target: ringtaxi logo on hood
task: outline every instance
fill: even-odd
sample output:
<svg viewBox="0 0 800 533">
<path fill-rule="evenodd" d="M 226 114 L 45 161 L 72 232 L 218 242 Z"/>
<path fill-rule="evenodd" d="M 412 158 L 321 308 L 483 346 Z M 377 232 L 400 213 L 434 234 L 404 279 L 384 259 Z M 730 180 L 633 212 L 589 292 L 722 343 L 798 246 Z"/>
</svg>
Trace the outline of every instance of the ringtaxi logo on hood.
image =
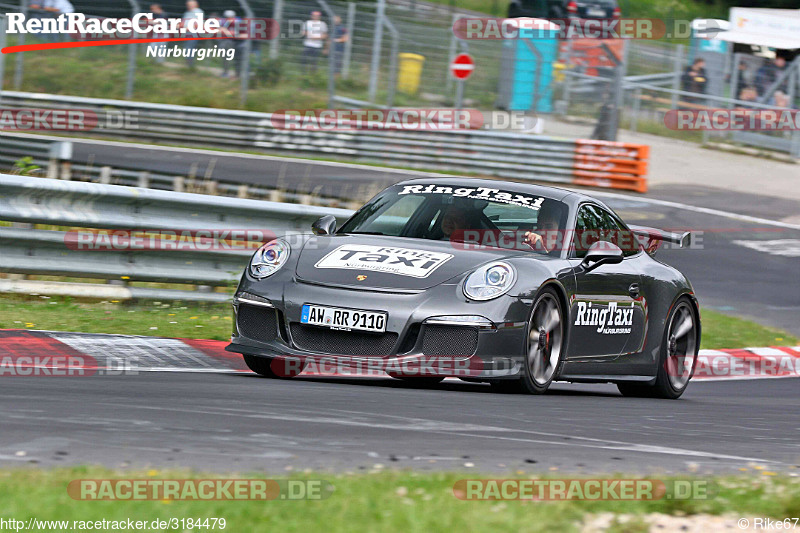
<svg viewBox="0 0 800 533">
<path fill-rule="evenodd" d="M 531 196 L 514 192 L 504 191 L 495 188 L 483 187 L 470 188 L 466 187 L 455 187 L 441 186 L 432 184 L 428 185 L 420 184 L 422 185 L 405 185 L 399 195 L 414 194 L 443 194 L 450 195 L 455 197 L 489 201 L 493 202 L 511 204 L 530 208 L 535 210 L 539 209 L 544 201 L 544 198 Z"/>
<path fill-rule="evenodd" d="M 453 257 L 452 254 L 422 250 L 392 247 L 368 245 L 343 245 L 332 251 L 315 264 L 315 268 L 352 269 L 383 272 L 393 274 L 418 278 L 425 278 Z"/>
</svg>

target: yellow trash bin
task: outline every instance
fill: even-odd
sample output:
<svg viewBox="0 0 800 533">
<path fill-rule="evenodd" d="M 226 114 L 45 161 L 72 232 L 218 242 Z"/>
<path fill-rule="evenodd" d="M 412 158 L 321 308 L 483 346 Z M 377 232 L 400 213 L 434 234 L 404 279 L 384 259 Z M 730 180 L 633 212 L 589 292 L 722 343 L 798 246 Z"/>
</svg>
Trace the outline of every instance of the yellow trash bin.
<svg viewBox="0 0 800 533">
<path fill-rule="evenodd" d="M 401 92 L 408 94 L 416 94 L 418 90 L 423 66 L 425 59 L 422 55 L 410 53 L 399 53 L 399 72 L 397 84 L 397 89 Z"/>
</svg>

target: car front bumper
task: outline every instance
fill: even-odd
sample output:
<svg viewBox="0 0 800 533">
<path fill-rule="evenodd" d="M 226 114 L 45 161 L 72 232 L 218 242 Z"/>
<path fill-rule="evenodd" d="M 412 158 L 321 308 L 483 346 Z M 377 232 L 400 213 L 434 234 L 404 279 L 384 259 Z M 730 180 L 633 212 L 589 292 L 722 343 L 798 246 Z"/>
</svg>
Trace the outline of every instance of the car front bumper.
<svg viewBox="0 0 800 533">
<path fill-rule="evenodd" d="M 321 368 L 382 369 L 392 375 L 406 372 L 449 377 L 497 378 L 518 376 L 522 367 L 529 302 L 507 295 L 485 302 L 470 301 L 462 294 L 459 284 L 445 284 L 415 293 L 400 293 L 324 286 L 293 280 L 280 283 L 266 283 L 244 279 L 234 299 L 234 329 L 228 351 L 279 360 L 298 360 Z M 301 324 L 300 318 L 303 304 L 327 305 L 335 307 L 388 312 L 386 334 L 338 330 Z"/>
</svg>

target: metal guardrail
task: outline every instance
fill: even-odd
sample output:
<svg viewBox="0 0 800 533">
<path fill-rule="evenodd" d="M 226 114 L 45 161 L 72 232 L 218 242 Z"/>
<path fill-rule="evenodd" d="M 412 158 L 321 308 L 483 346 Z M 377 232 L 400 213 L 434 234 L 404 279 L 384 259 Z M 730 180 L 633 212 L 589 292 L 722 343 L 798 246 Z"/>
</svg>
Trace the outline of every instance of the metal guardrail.
<svg viewBox="0 0 800 533">
<path fill-rule="evenodd" d="M 342 205 L 342 198 L 323 196 L 316 192 L 297 190 L 281 190 L 264 186 L 246 185 L 238 182 L 179 175 L 165 171 L 161 172 L 128 167 L 97 165 L 92 162 L 76 162 L 54 156 L 53 153 L 72 152 L 71 146 L 64 149 L 63 145 L 72 145 L 71 139 L 35 135 L 2 133 L 0 137 L 0 169 L 12 169 L 16 163 L 25 157 L 31 157 L 31 163 L 41 168 L 36 173 L 28 175 L 62 178 L 67 174 L 70 179 L 178 192 L 194 192 L 243 198 L 268 198 L 276 201 L 336 207 Z"/>
<path fill-rule="evenodd" d="M 394 164 L 401 167 L 462 172 L 479 175 L 554 183 L 646 191 L 646 162 L 648 151 L 646 146 L 600 141 L 576 140 L 517 133 L 476 130 L 434 131 L 383 130 L 379 131 L 316 131 L 275 127 L 273 120 L 280 123 L 280 116 L 263 113 L 31 93 L 3 92 L 2 101 L 5 108 L 88 109 L 102 117 L 109 110 L 138 113 L 136 128 L 102 128 L 82 134 L 181 145 L 192 145 L 228 149 L 260 150 L 297 156 L 312 156 Z"/>
<path fill-rule="evenodd" d="M 6 175 L 0 175 L 0 220 L 28 225 L 41 224 L 57 226 L 58 230 L 0 226 L 0 272 L 36 275 L 76 277 L 137 282 L 141 281 L 210 286 L 229 286 L 237 280 L 249 257 L 262 240 L 269 240 L 269 236 L 289 236 L 309 232 L 311 223 L 321 215 L 332 214 L 342 221 L 352 214 L 349 210 L 174 192 L 100 184 Z M 251 230 L 250 237 L 238 237 L 250 243 L 229 249 L 207 249 L 199 245 L 172 249 L 163 246 L 125 247 L 106 246 L 101 250 L 82 249 L 78 244 L 76 230 L 70 228 L 161 232 L 166 234 L 203 231 L 212 232 L 239 231 L 226 235 L 230 240 Z M 187 298 L 185 291 L 137 288 L 139 293 L 158 298 Z M 209 290 L 206 299 L 201 295 L 188 295 L 192 299 L 219 300 L 221 296 Z M 104 285 L 97 285 L 97 292 L 102 293 Z"/>
</svg>

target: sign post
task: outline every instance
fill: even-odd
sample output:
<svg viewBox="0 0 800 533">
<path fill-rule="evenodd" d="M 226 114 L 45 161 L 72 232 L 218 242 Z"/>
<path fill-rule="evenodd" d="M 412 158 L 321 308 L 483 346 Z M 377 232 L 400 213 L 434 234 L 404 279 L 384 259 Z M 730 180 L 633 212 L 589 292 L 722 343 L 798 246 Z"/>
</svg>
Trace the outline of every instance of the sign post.
<svg viewBox="0 0 800 533">
<path fill-rule="evenodd" d="M 456 98 L 455 107 L 458 109 L 462 108 L 463 98 L 463 89 L 464 81 L 471 75 L 474 70 L 474 60 L 469 54 L 461 53 L 454 58 L 450 65 L 451 74 L 457 79 Z"/>
</svg>

